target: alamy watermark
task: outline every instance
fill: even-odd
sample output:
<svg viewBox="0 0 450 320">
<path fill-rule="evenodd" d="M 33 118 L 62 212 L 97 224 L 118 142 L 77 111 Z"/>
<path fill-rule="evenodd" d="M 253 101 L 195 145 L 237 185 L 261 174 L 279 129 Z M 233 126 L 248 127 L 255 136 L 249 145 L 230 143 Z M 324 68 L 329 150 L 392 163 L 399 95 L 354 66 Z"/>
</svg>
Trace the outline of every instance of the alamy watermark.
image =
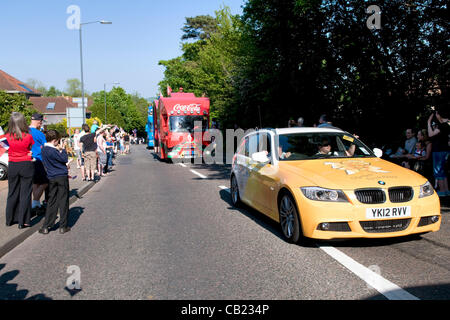
<svg viewBox="0 0 450 320">
<path fill-rule="evenodd" d="M 366 14 L 371 14 L 366 21 L 367 28 L 371 30 L 377 30 L 381 29 L 381 10 L 379 6 L 375 5 L 370 5 L 366 10 Z"/>
<path fill-rule="evenodd" d="M 190 144 L 195 144 L 198 149 L 202 149 L 203 143 L 205 146 L 201 154 L 193 158 L 194 164 L 225 164 L 231 164 L 236 151 L 245 136 L 257 130 L 252 128 L 247 130 L 239 129 L 226 129 L 224 138 L 223 131 L 216 129 L 209 129 L 205 131 L 194 129 L 193 132 L 185 129 L 180 129 L 175 133 L 178 137 L 177 145 L 170 149 L 165 148 L 165 152 L 169 153 L 180 148 L 180 154 L 173 154 L 172 161 L 179 163 L 190 163 L 192 160 L 191 158 L 183 156 L 182 151 L 183 145 Z M 259 145 L 253 145 L 249 146 L 249 152 L 252 153 L 266 149 L 269 142 L 269 134 L 263 133 L 259 141 Z M 203 123 L 200 121 L 194 121 L 194 127 L 201 128 Z"/>
<path fill-rule="evenodd" d="M 66 19 L 66 25 L 69 30 L 77 30 L 80 28 L 81 18 L 81 10 L 79 6 L 77 5 L 71 5 L 67 7 L 66 12 L 66 13 L 71 15 Z"/>
<path fill-rule="evenodd" d="M 66 285 L 67 289 L 72 290 L 81 290 L 81 272 L 80 267 L 75 265 L 72 265 L 67 267 L 67 273 L 71 275 L 66 279 Z"/>
</svg>

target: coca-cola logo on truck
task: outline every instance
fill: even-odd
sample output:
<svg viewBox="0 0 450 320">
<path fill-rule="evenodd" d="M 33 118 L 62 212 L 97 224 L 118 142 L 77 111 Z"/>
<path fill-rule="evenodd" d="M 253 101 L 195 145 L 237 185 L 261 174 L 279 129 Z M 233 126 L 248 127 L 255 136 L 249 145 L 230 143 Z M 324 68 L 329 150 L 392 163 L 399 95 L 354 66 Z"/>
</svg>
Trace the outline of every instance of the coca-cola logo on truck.
<svg viewBox="0 0 450 320">
<path fill-rule="evenodd" d="M 184 105 L 176 104 L 173 109 L 176 112 L 180 111 L 181 112 L 200 112 L 200 108 L 201 104 L 196 104 Z"/>
</svg>

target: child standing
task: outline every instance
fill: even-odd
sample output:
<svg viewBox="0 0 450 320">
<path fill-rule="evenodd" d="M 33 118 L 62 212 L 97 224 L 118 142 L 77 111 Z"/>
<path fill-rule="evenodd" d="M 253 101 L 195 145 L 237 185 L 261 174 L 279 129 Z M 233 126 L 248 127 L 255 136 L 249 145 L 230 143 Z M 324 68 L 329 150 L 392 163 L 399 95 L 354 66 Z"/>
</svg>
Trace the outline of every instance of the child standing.
<svg viewBox="0 0 450 320">
<path fill-rule="evenodd" d="M 68 169 L 67 165 L 68 161 L 68 156 L 64 145 L 60 141 L 60 134 L 55 130 L 48 130 L 46 137 L 47 142 L 42 149 L 42 159 L 49 181 L 49 198 L 46 211 L 44 224 L 38 233 L 48 234 L 50 229 L 54 226 L 56 220 L 58 209 L 60 213 L 59 232 L 63 234 L 71 230 L 67 225 L 68 223 L 69 199 L 69 190 Z"/>
</svg>

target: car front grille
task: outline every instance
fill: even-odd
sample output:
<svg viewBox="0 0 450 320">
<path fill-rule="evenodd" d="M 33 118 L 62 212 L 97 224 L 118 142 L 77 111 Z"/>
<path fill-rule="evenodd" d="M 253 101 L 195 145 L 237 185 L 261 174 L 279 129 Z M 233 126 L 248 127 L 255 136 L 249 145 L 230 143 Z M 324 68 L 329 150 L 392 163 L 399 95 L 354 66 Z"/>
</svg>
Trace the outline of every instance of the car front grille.
<svg viewBox="0 0 450 320">
<path fill-rule="evenodd" d="M 371 233 L 397 232 L 407 229 L 412 219 L 408 218 L 406 219 L 385 220 L 367 221 L 361 221 L 360 224 L 364 231 Z"/>
<path fill-rule="evenodd" d="M 389 198 L 392 203 L 396 203 L 407 202 L 413 199 L 413 189 L 410 187 L 392 187 L 394 188 L 389 188 L 388 192 L 389 194 Z"/>
<path fill-rule="evenodd" d="M 384 191 L 380 189 L 359 189 L 354 191 L 357 198 L 361 203 L 368 204 L 378 204 L 383 203 L 386 201 L 386 197 Z"/>
</svg>

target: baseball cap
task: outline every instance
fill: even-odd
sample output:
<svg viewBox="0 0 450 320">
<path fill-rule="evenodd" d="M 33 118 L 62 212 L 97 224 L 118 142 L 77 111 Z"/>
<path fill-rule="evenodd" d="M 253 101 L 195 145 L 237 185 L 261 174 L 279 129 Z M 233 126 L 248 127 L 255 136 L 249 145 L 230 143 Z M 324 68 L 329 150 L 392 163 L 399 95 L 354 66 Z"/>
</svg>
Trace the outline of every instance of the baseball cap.
<svg viewBox="0 0 450 320">
<path fill-rule="evenodd" d="M 43 115 L 38 113 L 35 113 L 33 114 L 31 119 L 34 120 L 38 120 L 42 121 L 43 119 Z"/>
</svg>

